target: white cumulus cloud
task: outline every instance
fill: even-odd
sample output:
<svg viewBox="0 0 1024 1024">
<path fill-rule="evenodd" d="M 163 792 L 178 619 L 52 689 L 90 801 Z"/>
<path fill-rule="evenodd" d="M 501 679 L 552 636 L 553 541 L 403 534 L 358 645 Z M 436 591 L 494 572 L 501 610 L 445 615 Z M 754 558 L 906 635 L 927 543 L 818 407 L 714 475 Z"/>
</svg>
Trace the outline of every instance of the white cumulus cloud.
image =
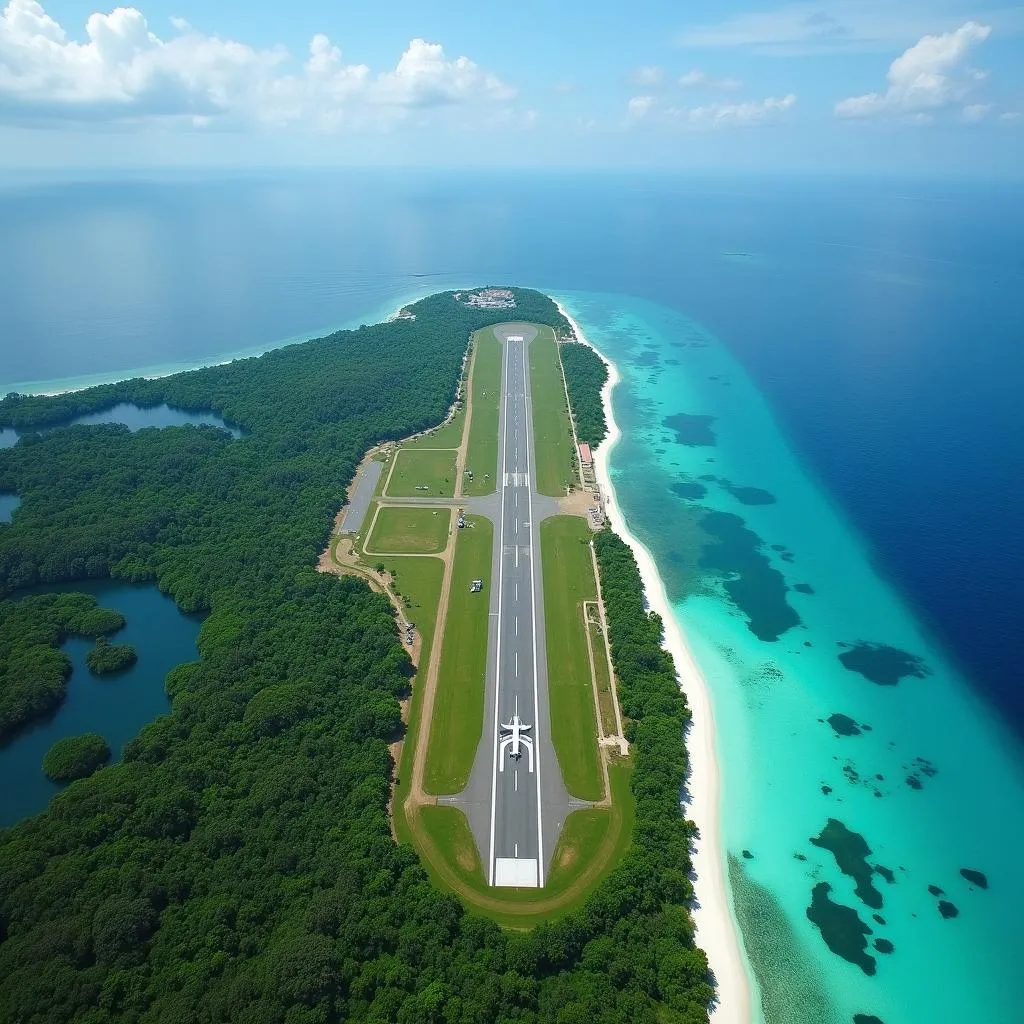
<svg viewBox="0 0 1024 1024">
<path fill-rule="evenodd" d="M 651 87 L 660 85 L 664 79 L 665 73 L 661 67 L 650 65 L 638 67 L 634 69 L 629 76 L 631 83 L 643 87 Z"/>
<path fill-rule="evenodd" d="M 835 114 L 840 117 L 861 118 L 884 114 L 925 114 L 943 109 L 962 100 L 970 90 L 972 83 L 985 79 L 984 73 L 960 67 L 971 48 L 987 39 L 991 31 L 990 27 L 969 20 L 954 31 L 939 35 L 926 35 L 891 63 L 887 76 L 887 89 L 883 92 L 875 92 L 846 98 L 835 105 Z"/>
<path fill-rule="evenodd" d="M 628 101 L 627 108 L 627 113 L 630 120 L 638 120 L 647 116 L 654 106 L 656 101 L 654 96 L 649 95 L 634 96 Z"/>
<path fill-rule="evenodd" d="M 414 38 L 393 69 L 374 74 L 365 64 L 346 64 L 338 47 L 321 33 L 312 38 L 306 63 L 289 72 L 290 58 L 285 48 L 257 49 L 235 41 L 201 33 L 181 18 L 172 19 L 174 34 L 164 40 L 151 31 L 143 14 L 134 7 L 118 7 L 108 14 L 94 13 L 86 20 L 84 41 L 74 41 L 37 0 L 10 0 L 0 15 L 0 120 L 31 122 L 51 120 L 137 121 L 172 120 L 191 125 L 261 123 L 280 125 L 299 123 L 328 131 L 352 119 L 370 122 L 400 111 L 482 101 L 509 101 L 515 90 L 465 56 L 449 59 L 440 44 Z"/>
<path fill-rule="evenodd" d="M 965 121 L 975 123 L 985 119 L 993 109 L 991 104 L 978 103 L 966 105 L 963 109 L 962 114 Z"/>
<path fill-rule="evenodd" d="M 704 88 L 725 91 L 735 91 L 741 88 L 743 83 L 738 79 L 726 77 L 720 78 L 715 77 L 702 70 L 694 68 L 683 74 L 679 80 L 679 85 L 685 88 Z"/>
<path fill-rule="evenodd" d="M 795 93 L 779 97 L 768 97 L 761 100 L 728 103 L 724 102 L 707 104 L 693 107 L 683 107 L 671 105 L 659 105 L 655 97 L 648 95 L 635 97 L 629 101 L 627 123 L 634 123 L 642 119 L 670 127 L 695 130 L 753 126 L 778 121 L 798 102 Z"/>
<path fill-rule="evenodd" d="M 700 128 L 739 127 L 758 125 L 776 120 L 790 110 L 797 103 L 797 96 L 791 93 L 781 97 L 768 97 L 762 100 L 732 103 L 714 103 L 678 111 L 678 118 L 689 127 Z"/>
</svg>

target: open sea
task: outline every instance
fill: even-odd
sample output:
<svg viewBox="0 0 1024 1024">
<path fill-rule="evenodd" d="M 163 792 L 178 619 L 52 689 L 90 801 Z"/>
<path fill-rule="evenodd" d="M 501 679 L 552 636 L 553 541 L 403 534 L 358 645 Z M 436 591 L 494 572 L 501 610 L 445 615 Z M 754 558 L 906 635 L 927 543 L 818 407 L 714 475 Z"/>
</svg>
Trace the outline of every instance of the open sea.
<svg viewBox="0 0 1024 1024">
<path fill-rule="evenodd" d="M 941 181 L 424 172 L 202 177 L 63 183 L 0 179 L 0 390 L 53 390 L 212 362 L 382 316 L 415 296 L 448 287 L 507 282 L 537 287 L 559 296 L 624 378 L 612 400 L 623 436 L 610 461 L 620 509 L 655 558 L 677 615 L 711 688 L 723 782 L 723 824 L 735 908 L 764 1021 L 911 1024 L 969 1021 L 1010 1024 L 1024 1020 L 1024 891 L 1018 854 L 1024 847 L 1024 694 L 1021 665 L 1024 610 L 1024 186 Z"/>
</svg>

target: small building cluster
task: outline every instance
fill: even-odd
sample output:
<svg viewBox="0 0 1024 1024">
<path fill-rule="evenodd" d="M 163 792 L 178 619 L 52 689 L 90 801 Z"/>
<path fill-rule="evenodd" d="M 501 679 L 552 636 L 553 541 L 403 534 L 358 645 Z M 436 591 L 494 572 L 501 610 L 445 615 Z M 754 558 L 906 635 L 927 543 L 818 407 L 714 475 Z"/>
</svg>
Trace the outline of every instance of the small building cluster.
<svg viewBox="0 0 1024 1024">
<path fill-rule="evenodd" d="M 488 309 L 494 309 L 515 308 L 514 294 L 510 289 L 486 288 L 476 292 L 464 293 L 458 292 L 453 295 L 455 299 L 468 307 Z"/>
<path fill-rule="evenodd" d="M 414 641 L 415 629 L 415 625 L 412 621 L 405 624 L 405 643 L 411 647 Z"/>
</svg>

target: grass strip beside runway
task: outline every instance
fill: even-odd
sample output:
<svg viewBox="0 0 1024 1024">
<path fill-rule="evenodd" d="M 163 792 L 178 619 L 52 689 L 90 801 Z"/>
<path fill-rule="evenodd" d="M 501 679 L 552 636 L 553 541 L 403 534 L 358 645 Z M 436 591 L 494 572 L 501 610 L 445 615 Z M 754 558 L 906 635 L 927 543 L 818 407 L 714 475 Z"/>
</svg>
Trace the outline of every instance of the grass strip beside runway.
<svg viewBox="0 0 1024 1024">
<path fill-rule="evenodd" d="M 578 485 L 575 463 L 574 445 L 557 346 L 551 327 L 539 327 L 537 336 L 529 345 L 530 380 L 533 416 L 537 490 L 542 494 L 558 497 L 565 495 L 567 487 Z"/>
<path fill-rule="evenodd" d="M 543 889 L 489 888 L 476 846 L 463 811 L 453 807 L 429 806 L 418 808 L 413 822 L 403 824 L 398 837 L 405 842 L 411 824 L 426 869 L 434 884 L 459 896 L 467 907 L 506 928 L 521 929 L 531 928 L 582 908 L 590 895 L 622 860 L 631 843 L 636 806 L 630 790 L 631 763 L 623 760 L 608 766 L 613 801 L 610 808 L 595 808 L 572 812 L 567 818 Z"/>
<path fill-rule="evenodd" d="M 412 843 L 414 839 L 403 810 L 410 787 L 415 746 L 418 737 L 422 692 L 421 682 L 429 664 L 440 600 L 444 571 L 444 560 L 434 557 L 384 557 L 372 561 L 381 563 L 392 576 L 392 588 L 402 601 L 407 617 L 414 622 L 422 642 L 417 676 L 413 680 L 412 696 L 396 783 L 394 802 L 395 807 L 394 822 L 399 841 Z"/>
<path fill-rule="evenodd" d="M 425 772 L 425 786 L 429 792 L 441 795 L 458 793 L 467 785 L 483 729 L 486 666 L 488 637 L 489 593 L 494 581 L 487 579 L 491 568 L 493 529 L 489 519 L 477 516 L 466 516 L 467 526 L 457 534 L 446 630 L 443 643 Z M 482 592 L 470 592 L 473 579 L 484 579 Z"/>
<path fill-rule="evenodd" d="M 458 406 L 451 420 L 446 423 L 416 439 L 403 442 L 403 450 L 432 449 L 457 449 L 462 441 L 466 410 L 464 400 Z"/>
<path fill-rule="evenodd" d="M 456 453 L 451 451 L 421 450 L 401 448 L 395 455 L 395 465 L 386 487 L 386 496 L 394 498 L 407 497 L 450 497 L 454 495 L 456 471 Z"/>
<path fill-rule="evenodd" d="M 463 483 L 463 494 L 468 495 L 483 495 L 495 492 L 498 463 L 499 441 L 499 405 L 504 347 L 490 327 L 475 334 L 476 355 L 472 375 L 472 411 L 467 450 L 466 469 L 473 471 L 473 480 L 466 478 Z"/>
<path fill-rule="evenodd" d="M 371 533 L 364 546 L 364 556 L 372 561 L 378 554 L 429 554 L 442 552 L 446 545 L 451 519 L 451 509 L 434 509 L 423 507 L 383 507 L 378 514 Z"/>
<path fill-rule="evenodd" d="M 438 851 L 463 883 L 482 890 L 486 887 L 483 865 L 465 814 L 458 808 L 440 805 L 420 807 L 419 814 L 423 829 L 429 836 Z"/>
<path fill-rule="evenodd" d="M 584 520 L 574 516 L 556 516 L 544 521 L 540 528 L 549 697 L 552 738 L 566 787 L 571 795 L 584 800 L 600 800 L 604 795 L 597 740 L 597 725 L 582 602 L 596 600 L 596 588 L 589 545 L 590 532 Z"/>
</svg>

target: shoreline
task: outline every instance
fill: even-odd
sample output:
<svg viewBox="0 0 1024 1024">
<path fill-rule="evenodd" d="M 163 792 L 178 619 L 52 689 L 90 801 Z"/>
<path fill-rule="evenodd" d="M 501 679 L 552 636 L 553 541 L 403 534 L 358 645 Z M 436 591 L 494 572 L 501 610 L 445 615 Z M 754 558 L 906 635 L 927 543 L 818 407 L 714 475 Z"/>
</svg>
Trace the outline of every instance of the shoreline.
<svg viewBox="0 0 1024 1024">
<path fill-rule="evenodd" d="M 282 348 L 323 338 L 342 331 L 358 329 L 361 324 L 374 324 L 394 321 L 405 307 L 432 293 L 423 290 L 405 299 L 389 313 L 383 314 L 376 313 L 368 319 L 348 322 L 340 326 L 318 329 L 306 334 L 292 336 L 245 349 L 202 357 L 199 361 L 173 362 L 159 365 L 46 380 L 12 382 L 0 385 L 0 396 L 12 392 L 25 395 L 49 397 L 140 378 L 153 380 L 228 364 L 235 361 L 259 357 Z"/>
<path fill-rule="evenodd" d="M 690 799 L 685 805 L 687 815 L 697 825 L 700 835 L 692 856 L 696 905 L 692 910 L 696 929 L 695 942 L 704 950 L 716 981 L 717 1000 L 710 1017 L 719 1024 L 749 1024 L 753 1018 L 753 984 L 741 944 L 739 928 L 732 913 L 728 887 L 725 853 L 721 837 L 720 776 L 715 747 L 715 728 L 709 689 L 673 615 L 668 596 L 654 560 L 647 548 L 631 533 L 618 506 L 609 471 L 609 456 L 621 435 L 612 410 L 611 393 L 621 378 L 615 365 L 587 339 L 576 321 L 558 299 L 555 305 L 572 326 L 578 340 L 596 352 L 608 368 L 608 379 L 600 392 L 609 434 L 593 452 L 595 471 L 605 499 L 606 517 L 614 530 L 632 550 L 638 565 L 649 607 L 661 616 L 664 626 L 664 646 L 673 657 L 680 686 L 687 698 L 693 718 L 686 740 L 690 771 L 687 787 Z"/>
</svg>

